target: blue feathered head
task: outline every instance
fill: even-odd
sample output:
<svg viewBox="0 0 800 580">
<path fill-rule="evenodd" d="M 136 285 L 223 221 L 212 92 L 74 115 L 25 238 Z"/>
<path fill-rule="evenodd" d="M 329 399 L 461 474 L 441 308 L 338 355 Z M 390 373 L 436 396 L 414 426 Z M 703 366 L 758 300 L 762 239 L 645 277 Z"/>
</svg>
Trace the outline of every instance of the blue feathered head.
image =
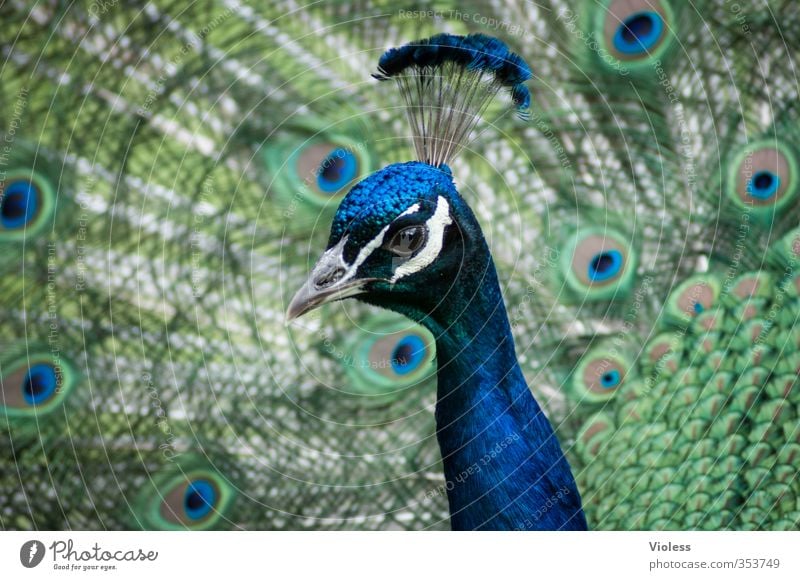
<svg viewBox="0 0 800 580">
<path fill-rule="evenodd" d="M 395 78 L 406 101 L 419 161 L 392 165 L 373 174 L 355 185 L 342 201 L 333 222 L 327 250 L 319 260 L 309 278 L 290 304 L 287 316 L 291 319 L 326 302 L 354 296 L 422 320 L 433 310 L 441 311 L 448 286 L 461 292 L 493 273 L 489 251 L 474 215 L 456 189 L 448 163 L 464 145 L 489 100 L 502 89 L 507 89 L 519 113 L 526 111 L 530 102 L 530 93 L 523 83 L 532 76 L 527 64 L 498 39 L 479 34 L 464 36 L 442 34 L 387 51 L 380 59 L 377 79 Z"/>
</svg>

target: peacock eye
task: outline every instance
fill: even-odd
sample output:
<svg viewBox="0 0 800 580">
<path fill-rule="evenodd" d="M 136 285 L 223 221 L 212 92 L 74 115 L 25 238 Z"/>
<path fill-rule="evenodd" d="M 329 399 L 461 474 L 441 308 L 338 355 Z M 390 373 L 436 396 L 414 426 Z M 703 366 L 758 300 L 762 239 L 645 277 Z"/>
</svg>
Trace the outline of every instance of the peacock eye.
<svg viewBox="0 0 800 580">
<path fill-rule="evenodd" d="M 22 389 L 23 398 L 30 406 L 40 405 L 50 400 L 56 392 L 58 381 L 58 371 L 55 367 L 48 364 L 39 363 L 30 367 L 27 372 L 23 382 Z"/>
<path fill-rule="evenodd" d="M 154 487 L 147 486 L 143 487 L 137 500 L 133 506 L 137 521 L 146 529 L 163 530 L 193 529 L 200 530 L 217 528 L 226 521 L 226 515 L 236 496 L 236 491 L 228 479 L 215 469 L 196 456 L 190 455 L 178 464 L 175 469 L 154 474 L 153 479 Z"/>
<path fill-rule="evenodd" d="M 673 25 L 673 10 L 668 0 L 605 0 L 606 7 L 597 6 L 595 20 L 595 34 L 601 37 L 608 53 L 607 57 L 622 61 L 628 66 L 638 67 L 658 59 L 674 44 L 671 29 Z M 602 61 L 607 65 L 611 64 L 609 59 L 603 57 Z"/>
<path fill-rule="evenodd" d="M 566 249 L 565 257 L 571 255 L 566 280 L 569 287 L 582 300 L 607 300 L 621 299 L 627 296 L 635 279 L 636 254 L 625 236 L 606 227 L 604 230 L 589 229 L 577 233 Z"/>
<path fill-rule="evenodd" d="M 614 396 L 617 390 L 626 380 L 634 367 L 634 363 L 621 353 L 602 347 L 596 347 L 584 355 L 578 365 L 571 384 L 571 395 L 580 403 L 594 403 L 607 401 Z"/>
<path fill-rule="evenodd" d="M 0 180 L 0 242 L 7 240 L 11 241 L 29 238 L 41 232 L 54 209 L 54 191 L 49 182 L 44 176 L 27 169 L 16 168 L 10 171 Z"/>
<path fill-rule="evenodd" d="M 407 320 L 395 314 L 382 313 L 361 322 L 359 328 L 348 337 L 345 349 L 347 356 L 342 360 L 349 379 L 345 388 L 347 392 L 359 396 L 359 404 L 368 406 L 383 405 L 401 398 L 407 394 L 407 388 L 422 384 L 435 374 L 435 342 L 433 336 L 423 327 L 409 324 Z"/>
<path fill-rule="evenodd" d="M 334 194 L 340 191 L 357 177 L 359 170 L 357 158 L 352 152 L 342 148 L 337 148 L 329 153 L 322 161 L 317 169 L 317 185 L 320 190 L 326 193 Z"/>
<path fill-rule="evenodd" d="M 49 354 L 33 351 L 30 355 L 21 356 L 16 360 L 12 359 L 7 365 L 8 371 L 0 375 L 0 417 L 15 418 L 20 420 L 49 413 L 62 404 L 70 391 L 77 382 L 77 377 L 70 363 L 61 356 L 57 359 Z"/>
<path fill-rule="evenodd" d="M 726 194 L 740 210 L 744 209 L 762 224 L 770 223 L 788 209 L 793 207 L 798 195 L 798 158 L 793 148 L 783 143 L 772 140 L 763 140 L 751 144 L 739 150 L 728 167 Z"/>
<path fill-rule="evenodd" d="M 427 230 L 424 226 L 417 225 L 404 228 L 397 232 L 392 238 L 387 248 L 397 255 L 403 257 L 409 257 L 421 248 L 425 243 L 427 236 Z"/>
<path fill-rule="evenodd" d="M 614 38 L 614 47 L 623 54 L 639 54 L 650 50 L 660 39 L 664 26 L 662 18 L 658 13 L 650 11 L 636 12 L 624 20 L 617 29 Z"/>
</svg>

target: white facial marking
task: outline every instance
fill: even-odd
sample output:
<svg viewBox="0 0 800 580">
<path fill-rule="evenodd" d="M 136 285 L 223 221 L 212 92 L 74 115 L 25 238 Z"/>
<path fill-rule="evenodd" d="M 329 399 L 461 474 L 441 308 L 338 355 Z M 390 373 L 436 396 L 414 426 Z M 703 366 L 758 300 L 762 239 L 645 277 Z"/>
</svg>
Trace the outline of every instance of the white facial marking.
<svg viewBox="0 0 800 580">
<path fill-rule="evenodd" d="M 420 210 L 420 207 L 418 203 L 415 203 L 398 216 L 399 217 L 400 217 L 416 213 Z"/>
<path fill-rule="evenodd" d="M 426 245 L 411 259 L 397 267 L 390 282 L 394 283 L 401 278 L 420 271 L 430 265 L 438 256 L 442 248 L 445 228 L 453 222 L 450 215 L 448 202 L 441 195 L 437 201 L 437 206 L 435 212 L 427 221 L 428 237 Z"/>
<path fill-rule="evenodd" d="M 377 236 L 363 247 L 356 258 L 351 267 L 351 271 L 348 273 L 348 277 L 355 274 L 360 265 L 369 257 L 373 251 L 382 245 L 385 235 L 391 224 L 389 224 L 382 229 Z"/>
<path fill-rule="evenodd" d="M 392 224 L 389 224 L 381 230 L 377 236 L 363 247 L 360 251 L 352 265 L 345 265 L 346 271 L 340 282 L 345 282 L 354 276 L 362 263 L 370 256 L 373 251 L 383 245 L 385 235 Z M 415 203 L 397 217 L 401 217 L 418 212 L 420 209 L 419 203 Z M 346 240 L 346 236 L 336 247 L 331 249 L 331 251 L 338 248 L 340 254 Z"/>
<path fill-rule="evenodd" d="M 438 197 L 436 210 L 426 223 L 428 230 L 428 240 L 425 246 L 413 258 L 402 264 L 397 268 L 390 282 L 394 283 L 400 278 L 417 272 L 430 265 L 438 255 L 442 248 L 444 231 L 445 227 L 452 223 L 449 211 L 449 203 L 442 197 Z M 353 263 L 348 265 L 343 258 L 342 253 L 347 240 L 346 235 L 336 245 L 323 254 L 314 270 L 330 268 L 335 264 L 345 270 L 345 274 L 327 289 L 332 290 L 356 276 L 358 269 L 375 250 L 383 245 L 385 236 L 392 224 L 388 224 L 368 243 L 361 249 Z M 416 202 L 397 217 L 404 216 L 419 212 L 421 206 Z"/>
</svg>

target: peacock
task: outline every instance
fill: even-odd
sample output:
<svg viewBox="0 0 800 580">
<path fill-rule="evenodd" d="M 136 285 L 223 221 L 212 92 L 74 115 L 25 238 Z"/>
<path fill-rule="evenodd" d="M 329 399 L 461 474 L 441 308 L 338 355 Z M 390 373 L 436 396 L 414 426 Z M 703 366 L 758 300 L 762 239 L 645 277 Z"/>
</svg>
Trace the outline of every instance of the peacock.
<svg viewBox="0 0 800 580">
<path fill-rule="evenodd" d="M 0 81 L 0 263 L 3 303 L 0 324 L 0 526 L 4 529 L 796 529 L 800 527 L 798 352 L 800 225 L 798 221 L 798 7 L 791 1 L 550 0 L 534 3 L 421 1 L 404 9 L 382 0 L 250 3 L 234 0 L 65 3 L 41 0 L 3 3 Z M 393 283 L 372 281 L 369 294 L 317 305 L 310 284 L 337 286 L 366 247 L 360 270 Z M 287 326 L 284 314 L 301 312 L 299 304 L 319 306 Z M 457 104 L 446 121 L 432 104 Z"/>
<path fill-rule="evenodd" d="M 529 390 L 517 360 L 514 343 L 493 260 L 476 217 L 456 189 L 450 165 L 471 132 L 478 114 L 500 90 L 507 89 L 521 116 L 527 115 L 531 94 L 524 83 L 531 77 L 529 66 L 498 39 L 480 34 L 464 36 L 441 34 L 389 50 L 380 58 L 378 80 L 395 79 L 406 100 L 418 162 L 393 164 L 370 175 L 351 188 L 335 213 L 327 249 L 289 305 L 286 317 L 290 320 L 326 303 L 352 297 L 397 312 L 425 327 L 435 339 L 437 374 L 436 432 L 442 457 L 452 528 L 460 530 L 503 529 L 585 530 L 586 525 L 573 475 L 548 421 Z"/>
</svg>

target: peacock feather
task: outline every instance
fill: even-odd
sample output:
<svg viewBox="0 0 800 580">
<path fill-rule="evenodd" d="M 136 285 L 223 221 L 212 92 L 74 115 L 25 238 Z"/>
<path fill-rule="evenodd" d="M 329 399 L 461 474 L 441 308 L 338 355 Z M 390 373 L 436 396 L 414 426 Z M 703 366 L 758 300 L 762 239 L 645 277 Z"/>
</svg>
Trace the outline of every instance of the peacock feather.
<svg viewBox="0 0 800 580">
<path fill-rule="evenodd" d="M 572 468 L 590 529 L 798 529 L 800 522 L 798 360 L 798 87 L 794 72 L 800 33 L 798 6 L 789 0 L 732 3 L 721 0 L 546 0 L 538 3 L 421 1 L 406 10 L 383 0 L 310 4 L 226 0 L 66 3 L 42 0 L 3 3 L 0 82 L 0 378 L 0 527 L 7 529 L 446 529 L 452 526 L 447 488 L 482 477 L 450 471 L 437 439 L 436 394 L 449 386 L 436 369 L 449 356 L 425 322 L 351 299 L 326 305 L 287 328 L 283 313 L 322 251 L 350 193 L 386 169 L 414 160 L 448 166 L 437 178 L 465 202 L 451 210 L 473 214 L 495 271 L 500 301 L 515 348 L 495 362 L 481 339 L 460 358 L 465 369 L 518 364 L 516 399 L 533 392 Z M 438 88 L 479 114 L 451 116 L 448 136 L 425 121 Z M 511 471 L 523 462 L 514 452 L 530 441 L 512 438 L 489 458 Z M 408 290 L 421 296 L 447 296 L 450 279 Z M 531 481 L 509 477 L 513 497 L 523 497 Z M 479 34 L 468 55 L 449 40 Z M 487 516 L 505 512 L 510 502 L 486 505 Z M 482 66 L 452 77 L 478 54 Z M 549 517 L 525 503 L 529 522 Z M 446 71 L 427 85 L 424 67 Z M 379 209 L 373 194 L 356 209 Z M 445 47 L 433 55 L 414 39 Z M 418 57 L 418 69 L 392 67 Z M 505 408 L 492 415 L 504 426 Z"/>
</svg>

